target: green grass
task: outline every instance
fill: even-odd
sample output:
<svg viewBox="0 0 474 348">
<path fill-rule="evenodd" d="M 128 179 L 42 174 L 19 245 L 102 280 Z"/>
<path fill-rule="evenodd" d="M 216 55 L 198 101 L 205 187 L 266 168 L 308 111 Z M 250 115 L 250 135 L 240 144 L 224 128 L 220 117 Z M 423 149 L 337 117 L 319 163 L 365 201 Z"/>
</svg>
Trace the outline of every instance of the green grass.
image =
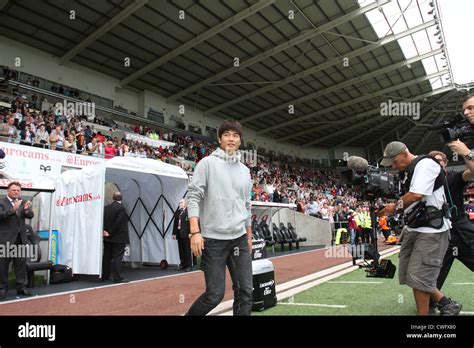
<svg viewBox="0 0 474 348">
<path fill-rule="evenodd" d="M 314 287 L 282 302 L 289 303 L 343 305 L 347 308 L 335 308 L 292 305 L 277 304 L 277 306 L 255 314 L 256 315 L 416 315 L 416 309 L 412 289 L 405 285 L 399 285 L 398 276 L 398 254 L 389 257 L 397 267 L 397 272 L 393 279 L 377 278 L 366 277 L 365 269 L 357 269 L 353 272 Z M 442 289 L 443 293 L 459 302 L 463 305 L 463 311 L 474 312 L 474 296 L 472 296 L 474 285 L 456 285 L 452 283 L 474 282 L 472 272 L 456 260 Z M 350 284 L 330 283 L 339 281 L 360 281 L 381 282 L 381 284 Z"/>
<path fill-rule="evenodd" d="M 11 289 L 15 289 L 16 287 L 16 280 L 15 273 L 13 272 L 9 272 L 8 279 L 8 288 Z M 37 286 L 38 286 L 46 284 L 46 278 L 43 276 L 42 276 L 35 274 L 34 279 L 35 288 Z"/>
</svg>

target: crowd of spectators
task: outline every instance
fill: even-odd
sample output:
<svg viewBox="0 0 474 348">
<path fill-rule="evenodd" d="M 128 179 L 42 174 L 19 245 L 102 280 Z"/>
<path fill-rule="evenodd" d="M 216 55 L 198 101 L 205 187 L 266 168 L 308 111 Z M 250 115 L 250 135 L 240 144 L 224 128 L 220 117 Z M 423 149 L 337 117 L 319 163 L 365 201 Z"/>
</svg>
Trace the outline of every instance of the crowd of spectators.
<svg viewBox="0 0 474 348">
<path fill-rule="evenodd" d="M 59 113 L 52 109 L 41 111 L 37 96 L 33 94 L 27 102 L 19 97 L 14 98 L 10 108 L 4 108 L 0 113 L 0 137 L 5 141 L 75 153 L 108 158 L 116 156 L 126 156 L 156 159 L 175 163 L 187 171 L 192 171 L 195 164 L 202 158 L 209 155 L 216 147 L 216 145 L 197 140 L 187 135 L 170 132 L 163 129 L 153 129 L 141 126 L 131 126 L 130 132 L 145 136 L 151 140 L 162 140 L 174 143 L 174 146 L 152 146 L 153 142 L 120 138 L 112 135 L 117 125 L 112 121 L 97 117 L 90 124 L 85 116 L 77 116 L 72 113 Z M 95 129 L 94 124 L 109 128 L 111 132 L 106 132 Z M 175 161 L 169 161 L 171 157 Z"/>
<path fill-rule="evenodd" d="M 30 93 L 28 100 L 19 92 L 18 87 L 13 87 L 11 97 L 4 99 L 11 107 L 0 109 L 0 140 L 73 153 L 101 157 L 108 159 L 117 156 L 147 158 L 177 165 L 191 173 L 196 163 L 213 152 L 217 147 L 216 142 L 208 142 L 196 139 L 189 134 L 143 125 L 128 125 L 121 134 L 132 133 L 141 136 L 130 139 L 115 136 L 118 125 L 115 121 L 97 117 L 91 122 L 84 116 L 57 112 L 52 108 L 45 110 L 43 103 L 48 101 L 40 98 L 36 93 Z M 345 226 L 352 230 L 371 230 L 367 225 L 361 227 L 361 221 L 368 221 L 369 202 L 364 200 L 359 187 L 343 184 L 334 170 L 328 169 L 324 170 L 300 164 L 290 164 L 284 161 L 274 160 L 270 157 L 259 156 L 256 162 L 245 162 L 250 169 L 253 185 L 250 198 L 254 201 L 293 204 L 299 212 L 329 221 L 334 228 Z M 80 90 L 60 85 L 53 84 L 51 91 L 83 101 Z M 17 72 L 4 66 L 3 71 L 3 81 L 17 80 Z M 470 218 L 474 220 L 474 201 L 469 201 L 465 208 Z M 40 84 L 37 78 L 28 77 L 26 84 L 36 87 Z M 173 147 L 162 144 L 156 145 L 158 140 L 174 143 Z M 384 216 L 380 221 L 384 221 L 386 226 L 396 224 L 392 221 L 388 223 Z M 110 131 L 100 131 L 106 127 Z M 362 240 L 370 234 L 362 235 Z"/>
<path fill-rule="evenodd" d="M 332 170 L 324 170 L 304 167 L 299 165 L 282 164 L 258 159 L 258 166 L 250 168 L 253 182 L 252 195 L 253 201 L 295 204 L 297 211 L 334 222 L 341 221 L 347 221 L 349 214 L 359 208 L 368 207 L 368 202 L 363 201 L 359 188 L 342 184 L 337 174 Z"/>
<path fill-rule="evenodd" d="M 92 123 L 87 122 L 87 118 L 68 113 L 63 115 L 52 110 L 41 111 L 41 104 L 37 95 L 32 94 L 27 102 L 18 96 L 11 102 L 11 108 L 0 111 L 0 137 L 7 138 L 11 142 L 18 142 L 22 144 L 87 155 L 104 157 L 108 159 L 117 156 L 139 157 L 160 160 L 178 165 L 188 172 L 192 171 L 196 163 L 216 149 L 216 143 L 209 143 L 195 139 L 188 135 L 142 125 L 131 125 L 127 131 L 154 140 L 172 141 L 174 147 L 152 146 L 153 142 L 120 138 L 95 129 L 94 124 L 114 129 L 118 126 L 115 122 L 96 117 Z M 253 180 L 252 201 L 290 203 L 296 205 L 298 211 L 332 221 L 346 221 L 350 212 L 368 204 L 360 201 L 360 192 L 355 188 L 342 184 L 334 171 L 310 168 L 300 165 L 281 164 L 260 156 L 256 165 L 248 163 Z M 68 94 L 73 97 L 79 97 L 73 89 L 64 90 L 63 86 L 55 86 L 58 93 Z M 7 78 L 11 78 L 11 70 L 3 71 Z M 37 81 L 33 79 L 27 83 L 37 86 Z"/>
</svg>

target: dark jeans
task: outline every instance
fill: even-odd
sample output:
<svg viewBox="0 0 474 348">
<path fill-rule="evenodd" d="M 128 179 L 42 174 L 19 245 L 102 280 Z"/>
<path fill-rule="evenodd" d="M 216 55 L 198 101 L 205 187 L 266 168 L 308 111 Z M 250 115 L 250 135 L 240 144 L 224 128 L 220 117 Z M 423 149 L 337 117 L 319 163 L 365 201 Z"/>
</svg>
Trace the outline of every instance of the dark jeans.
<svg viewBox="0 0 474 348">
<path fill-rule="evenodd" d="M 466 218 L 454 222 L 450 233 L 451 237 L 448 248 L 443 260 L 443 264 L 437 280 L 437 287 L 439 291 L 444 283 L 448 275 L 455 258 L 456 258 L 472 271 L 474 271 L 474 224 Z"/>
<path fill-rule="evenodd" d="M 236 239 L 230 240 L 221 240 L 205 238 L 205 246 L 201 260 L 201 268 L 204 272 L 206 286 L 206 290 L 194 303 L 187 312 L 187 315 L 206 315 L 220 303 L 224 297 L 225 291 L 225 287 L 226 265 L 228 268 L 232 279 L 234 295 L 233 311 L 234 315 L 250 315 L 252 305 L 253 285 L 252 262 L 246 234 Z"/>
<path fill-rule="evenodd" d="M 26 262 L 26 258 L 17 257 L 13 258 L 6 258 L 0 257 L 0 290 L 7 291 L 8 289 L 8 271 L 9 265 L 13 260 L 13 265 L 15 273 L 16 279 L 16 287 L 17 291 L 21 291 L 27 288 L 28 280 L 27 282 Z M 22 245 L 22 243 L 19 236 L 15 243 L 17 246 Z"/>
<path fill-rule="evenodd" d="M 118 243 L 104 242 L 104 249 L 102 271 L 102 279 L 110 279 L 111 270 L 114 280 L 122 280 L 121 273 L 122 259 L 125 251 L 126 243 Z"/>
<path fill-rule="evenodd" d="M 190 246 L 190 242 L 189 238 L 178 238 L 178 246 L 179 250 L 180 264 L 183 268 L 187 268 L 192 266 L 192 255 Z"/>
</svg>

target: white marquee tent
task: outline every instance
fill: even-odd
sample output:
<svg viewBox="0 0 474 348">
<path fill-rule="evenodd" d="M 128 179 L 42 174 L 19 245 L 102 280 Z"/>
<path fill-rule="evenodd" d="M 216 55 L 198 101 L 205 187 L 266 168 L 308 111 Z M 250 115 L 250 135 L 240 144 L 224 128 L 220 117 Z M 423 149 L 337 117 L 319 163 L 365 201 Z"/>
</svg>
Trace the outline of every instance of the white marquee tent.
<svg viewBox="0 0 474 348">
<path fill-rule="evenodd" d="M 124 260 L 135 262 L 143 262 L 158 263 L 165 258 L 169 264 L 179 264 L 179 255 L 176 241 L 172 239 L 172 225 L 173 213 L 177 208 L 179 199 L 183 197 L 188 187 L 188 177 L 181 168 L 158 161 L 149 159 L 124 157 L 115 157 L 101 164 L 87 167 L 81 170 L 72 170 L 62 173 L 56 183 L 52 223 L 52 228 L 59 231 L 59 248 L 58 263 L 71 266 L 75 274 L 101 275 L 103 216 L 106 182 L 113 182 L 123 194 L 123 203 L 129 215 L 130 254 Z"/>
</svg>

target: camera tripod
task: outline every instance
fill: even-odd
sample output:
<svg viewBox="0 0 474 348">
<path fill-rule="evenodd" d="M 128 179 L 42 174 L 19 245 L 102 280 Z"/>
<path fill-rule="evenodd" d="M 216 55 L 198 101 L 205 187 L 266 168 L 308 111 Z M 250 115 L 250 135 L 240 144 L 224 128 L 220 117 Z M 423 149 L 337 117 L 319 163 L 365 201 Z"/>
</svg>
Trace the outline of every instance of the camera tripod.
<svg viewBox="0 0 474 348">
<path fill-rule="evenodd" d="M 359 265 L 359 268 L 366 268 L 367 277 L 388 278 L 393 278 L 396 270 L 396 268 L 390 260 L 380 260 L 380 255 L 378 251 L 378 246 L 377 242 L 378 238 L 377 233 L 377 222 L 375 208 L 375 197 L 369 197 L 369 207 L 371 223 L 371 235 L 370 237 L 371 243 L 367 243 L 360 244 L 360 254 L 364 264 Z M 355 260 L 358 258 L 353 256 L 353 263 L 355 266 Z M 372 260 L 370 263 L 367 261 Z"/>
</svg>

